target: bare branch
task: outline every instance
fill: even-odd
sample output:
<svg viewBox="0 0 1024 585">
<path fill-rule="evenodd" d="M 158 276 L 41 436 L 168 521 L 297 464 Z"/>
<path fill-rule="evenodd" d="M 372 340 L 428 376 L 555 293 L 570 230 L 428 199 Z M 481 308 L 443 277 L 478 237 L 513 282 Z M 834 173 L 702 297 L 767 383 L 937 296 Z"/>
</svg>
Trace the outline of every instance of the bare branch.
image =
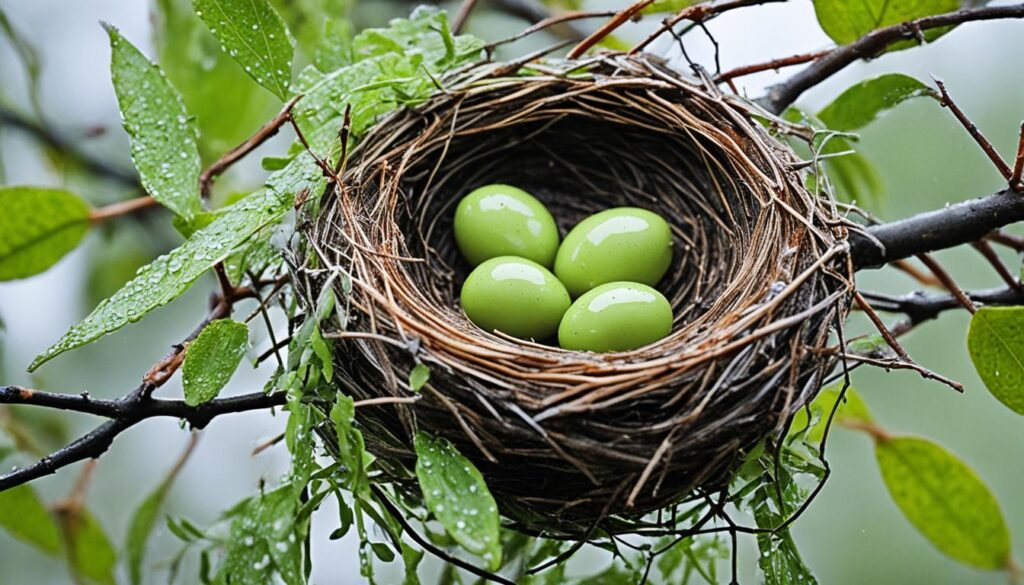
<svg viewBox="0 0 1024 585">
<path fill-rule="evenodd" d="M 659 28 L 630 50 L 629 54 L 634 54 L 642 50 L 663 34 L 670 31 L 678 24 L 684 20 L 690 20 L 694 22 L 705 22 L 719 15 L 732 10 L 758 5 L 787 1 L 785 0 L 731 0 L 726 2 L 716 3 L 707 1 L 684 8 L 671 18 L 665 20 Z"/>
<path fill-rule="evenodd" d="M 983 238 L 995 229 L 1024 219 L 1024 197 L 1007 188 L 992 195 L 955 204 L 895 221 L 871 226 L 864 228 L 864 233 L 852 231 L 849 238 L 854 265 L 859 269 L 879 267 L 893 261 L 924 253 L 953 247 Z"/>
<path fill-rule="evenodd" d="M 867 291 L 860 291 L 864 298 L 870 301 L 874 309 L 881 311 L 905 314 L 914 325 L 936 318 L 945 311 L 963 308 L 961 303 L 953 294 L 939 293 L 925 293 L 920 291 L 900 296 L 889 295 Z M 1004 306 L 1024 304 L 1024 290 L 1008 287 L 997 288 L 963 292 L 975 305 L 988 306 Z"/>
<path fill-rule="evenodd" d="M 145 383 L 123 398 L 112 401 L 90 399 L 86 396 L 45 393 L 16 387 L 0 387 L 0 403 L 34 405 L 99 415 L 112 419 L 65 447 L 29 466 L 13 470 L 0 477 L 0 492 L 53 473 L 62 468 L 82 460 L 99 457 L 107 450 L 118 435 L 139 423 L 150 418 L 167 417 L 185 420 L 195 429 L 203 428 L 220 415 L 265 409 L 284 404 L 286 399 L 284 391 L 268 394 L 262 392 L 218 399 L 196 406 L 190 406 L 182 400 L 156 399 L 150 395 L 155 388 Z"/>
<path fill-rule="evenodd" d="M 954 12 L 930 16 L 875 30 L 849 44 L 840 47 L 815 62 L 786 81 L 769 89 L 766 96 L 759 100 L 766 109 L 777 114 L 781 112 L 807 90 L 815 86 L 857 60 L 874 57 L 890 46 L 900 41 L 916 39 L 921 31 L 951 26 L 976 21 L 1012 18 L 1024 18 L 1024 3 L 1006 6 L 988 6 L 964 9 Z"/>
</svg>

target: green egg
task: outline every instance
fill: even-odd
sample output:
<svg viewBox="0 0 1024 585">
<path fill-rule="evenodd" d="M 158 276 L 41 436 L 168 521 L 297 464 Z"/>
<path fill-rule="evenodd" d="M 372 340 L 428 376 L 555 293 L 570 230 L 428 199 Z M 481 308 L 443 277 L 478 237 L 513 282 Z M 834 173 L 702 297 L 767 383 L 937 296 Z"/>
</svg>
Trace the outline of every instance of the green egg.
<svg viewBox="0 0 1024 585">
<path fill-rule="evenodd" d="M 550 268 L 558 248 L 559 236 L 556 224 L 550 213 L 541 202 L 528 193 L 518 188 L 501 184 L 493 184 L 476 189 L 464 197 L 457 206 L 454 223 L 456 242 L 465 259 L 475 266 L 489 259 L 501 256 L 519 256 Z"/>
<path fill-rule="evenodd" d="M 588 217 L 571 230 L 559 248 L 553 270 L 574 298 L 599 285 L 611 282 L 629 281 L 653 286 L 664 276 L 671 262 L 673 245 L 670 227 L 664 219 L 655 213 L 640 208 L 622 207 L 607 210 Z"/>
<path fill-rule="evenodd" d="M 575 301 L 564 315 L 558 330 L 559 343 L 563 349 L 600 352 L 627 351 L 647 345 L 665 337 L 670 333 L 673 319 L 671 306 L 665 297 L 658 291 L 646 285 L 633 282 L 614 282 L 601 285 L 585 293 Z"/>
<path fill-rule="evenodd" d="M 461 292 L 461 304 L 468 318 L 479 327 L 489 332 L 497 330 L 514 337 L 539 340 L 553 336 L 571 301 L 565 288 L 548 269 L 533 261 L 518 257 L 502 256 L 485 261 L 473 270 L 463 285 Z"/>
</svg>

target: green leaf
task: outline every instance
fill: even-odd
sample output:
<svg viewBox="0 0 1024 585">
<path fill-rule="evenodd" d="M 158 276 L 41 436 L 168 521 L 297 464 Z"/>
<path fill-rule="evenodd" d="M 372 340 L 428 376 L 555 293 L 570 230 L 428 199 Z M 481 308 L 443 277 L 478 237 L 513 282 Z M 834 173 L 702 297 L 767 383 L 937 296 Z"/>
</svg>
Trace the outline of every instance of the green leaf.
<svg viewBox="0 0 1024 585">
<path fill-rule="evenodd" d="M 112 53 L 111 70 L 115 90 L 123 118 L 123 125 L 130 137 L 132 159 L 139 173 L 142 184 L 148 194 L 189 223 L 202 210 L 198 190 L 198 180 L 201 165 L 197 145 L 197 133 L 194 120 L 189 117 L 182 98 L 157 65 L 153 64 L 135 47 L 120 35 L 115 27 L 104 24 L 109 36 Z"/>
<path fill-rule="evenodd" d="M 242 359 L 248 346 L 248 329 L 246 325 L 230 319 L 223 319 L 209 323 L 188 347 L 182 368 L 183 387 L 186 403 L 194 406 L 213 400 L 228 382 Z"/>
<path fill-rule="evenodd" d="M 358 497 L 363 497 L 369 494 L 369 481 L 364 467 L 365 451 L 365 446 L 362 434 L 354 425 L 355 419 L 355 410 L 353 398 L 339 394 L 330 414 L 331 421 L 333 422 L 338 443 L 339 459 L 348 472 L 345 487 Z"/>
<path fill-rule="evenodd" d="M 192 0 L 196 11 L 225 49 L 244 69 L 251 78 L 283 100 L 289 95 L 293 49 L 289 35 L 281 18 L 267 0 Z"/>
<path fill-rule="evenodd" d="M 931 15 L 955 11 L 960 8 L 960 0 L 812 0 L 819 23 L 824 31 L 838 44 L 850 43 L 876 29 L 901 23 Z M 924 38 L 929 42 L 948 32 L 949 27 L 924 31 Z M 893 49 L 906 48 L 915 45 L 914 40 L 893 45 Z"/>
<path fill-rule="evenodd" d="M 822 440 L 829 418 L 840 396 L 841 384 L 822 389 L 809 407 L 798 411 L 794 417 L 790 427 L 789 436 L 795 436 L 806 432 L 805 439 L 808 443 L 815 444 Z M 867 405 L 856 391 L 852 387 L 845 390 L 843 403 L 835 411 L 834 422 L 839 423 L 855 421 L 862 422 L 871 422 L 872 418 Z M 810 411 L 810 420 L 808 416 L 808 408 Z"/>
<path fill-rule="evenodd" d="M 652 14 L 670 12 L 678 12 L 683 9 L 693 5 L 700 0 L 655 0 L 654 2 L 642 10 L 642 14 Z"/>
<path fill-rule="evenodd" d="M 58 527 L 50 513 L 31 486 L 23 485 L 0 492 L 0 527 L 16 539 L 31 545 L 49 555 L 58 555 L 61 550 L 60 535 Z"/>
<path fill-rule="evenodd" d="M 79 584 L 113 585 L 117 582 L 114 573 L 117 561 L 117 554 L 101 524 L 92 514 L 85 510 L 78 510 L 60 516 L 68 562 L 73 576 Z"/>
<path fill-rule="evenodd" d="M 416 471 L 426 506 L 443 526 L 451 537 L 468 551 L 484 558 L 493 570 L 501 566 L 502 551 L 499 536 L 500 523 L 496 504 L 481 474 L 471 462 L 459 453 L 451 443 L 443 438 L 435 438 L 423 432 L 418 432 L 415 438 L 415 449 L 417 454 Z"/>
<path fill-rule="evenodd" d="M 380 116 L 404 104 L 419 103 L 437 91 L 436 79 L 447 70 L 477 59 L 484 45 L 482 40 L 468 35 L 452 36 L 446 15 L 438 9 L 420 6 L 408 19 L 393 19 L 388 28 L 373 28 L 362 31 L 353 41 L 354 63 L 325 75 L 315 70 L 305 70 L 298 88 L 305 97 L 295 106 L 294 115 L 315 150 L 327 152 L 335 145 L 346 107 L 352 105 L 352 135 L 359 136 Z"/>
<path fill-rule="evenodd" d="M 430 378 L 430 371 L 429 367 L 422 363 L 417 363 L 410 373 L 409 378 L 410 389 L 414 392 L 419 392 Z"/>
<path fill-rule="evenodd" d="M 294 521 L 299 505 L 295 492 L 290 484 L 285 484 L 272 491 L 250 498 L 233 508 L 228 515 L 232 520 L 224 559 L 218 569 L 214 583 L 228 585 L 263 585 L 274 582 L 275 572 L 287 585 L 298 585 L 305 582 L 302 578 L 302 544 L 308 524 Z"/>
<path fill-rule="evenodd" d="M 907 100 L 924 96 L 935 97 L 935 92 L 917 79 L 903 74 L 885 74 L 856 84 L 847 89 L 831 103 L 820 111 L 817 116 L 828 128 L 844 132 L 856 130 L 868 125 L 888 110 Z"/>
<path fill-rule="evenodd" d="M 205 24 L 195 13 L 190 0 L 157 0 L 154 6 L 157 18 L 154 27 L 155 42 L 159 61 L 169 79 L 181 93 L 189 113 L 195 116 L 200 135 L 199 148 L 204 161 L 211 162 L 249 137 L 264 122 L 276 113 L 278 107 L 276 98 L 257 84 L 251 83 L 243 68 L 224 52 Z"/>
<path fill-rule="evenodd" d="M 90 206 L 78 196 L 64 190 L 24 186 L 0 187 L 0 281 L 23 278 L 45 271 L 78 245 L 88 230 L 89 224 Z"/>
<path fill-rule="evenodd" d="M 405 573 L 403 585 L 422 585 L 417 572 L 420 563 L 424 556 L 424 551 L 416 549 L 412 547 L 404 541 L 400 541 L 402 557 L 405 569 Z"/>
<path fill-rule="evenodd" d="M 996 498 L 985 484 L 971 468 L 937 444 L 923 438 L 899 437 L 877 441 L 876 455 L 882 477 L 895 503 L 911 523 L 940 551 L 963 564 L 984 569 L 1006 569 L 1010 556 L 1010 534 Z"/>
<path fill-rule="evenodd" d="M 252 194 L 225 210 L 208 226 L 197 232 L 180 247 L 140 270 L 136 277 L 111 297 L 100 304 L 85 320 L 73 327 L 54 345 L 34 360 L 29 369 L 31 371 L 63 352 L 82 346 L 141 318 L 151 311 L 172 301 L 188 289 L 202 274 L 240 248 L 256 231 L 280 218 L 290 205 L 290 197 L 268 192 Z"/>
<path fill-rule="evenodd" d="M 991 393 L 1010 409 L 1019 414 L 1024 414 L 1024 307 L 982 307 L 972 317 L 967 340 L 969 353 L 976 370 Z"/>
<path fill-rule="evenodd" d="M 351 63 L 351 45 L 353 34 L 350 14 L 355 0 L 272 0 L 275 6 L 296 38 L 299 47 L 319 70 L 326 72 L 334 70 Z"/>
</svg>

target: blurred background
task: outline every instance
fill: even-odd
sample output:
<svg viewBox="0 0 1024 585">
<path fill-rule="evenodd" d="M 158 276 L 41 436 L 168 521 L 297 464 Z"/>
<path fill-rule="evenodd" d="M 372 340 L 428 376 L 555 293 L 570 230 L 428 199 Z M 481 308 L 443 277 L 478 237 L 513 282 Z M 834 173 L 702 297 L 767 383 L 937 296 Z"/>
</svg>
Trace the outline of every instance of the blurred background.
<svg viewBox="0 0 1024 585">
<path fill-rule="evenodd" d="M 165 215 L 156 213 L 137 221 L 119 221 L 89 235 L 89 241 L 46 273 L 0 286 L 0 382 L 113 399 L 134 388 L 144 371 L 189 332 L 204 311 L 211 282 L 201 280 L 187 295 L 136 324 L 83 349 L 66 354 L 30 376 L 26 364 L 133 274 L 137 266 L 179 242 Z M 142 0 L 0 0 L 0 7 L 38 54 L 38 94 L 13 44 L 0 38 L 0 106 L 24 113 L 91 156 L 129 174 L 128 146 L 109 77 L 109 47 L 99 21 L 110 22 L 151 58 L 163 53 L 173 61 L 174 39 L 160 38 L 154 6 Z M 910 373 L 858 370 L 852 379 L 880 422 L 891 431 L 929 436 L 970 462 L 997 494 L 1016 540 L 1015 557 L 1024 558 L 1024 421 L 989 395 L 974 372 L 966 353 L 967 314 L 952 312 L 910 334 L 904 343 L 918 362 L 967 385 L 964 396 Z M 907 523 L 885 492 L 868 438 L 841 429 L 833 434 L 828 453 L 834 473 L 819 498 L 795 525 L 794 534 L 804 558 L 823 584 L 1005 583 L 1006 574 L 972 571 L 941 556 Z M 930 75 L 944 80 L 953 96 L 1007 159 L 1015 152 L 1018 126 L 1024 115 L 1024 76 L 1020 75 L 1020 58 L 1024 53 L 1024 21 L 966 24 L 930 45 L 855 64 L 805 95 L 799 104 L 814 112 L 858 80 L 889 72 L 904 72 L 930 83 Z M 858 149 L 877 166 L 887 189 L 878 214 L 888 220 L 996 191 L 1003 180 L 950 114 L 933 100 L 917 99 L 902 105 L 863 131 Z M 203 526 L 213 523 L 220 512 L 255 490 L 261 479 L 273 483 L 288 469 L 288 454 L 282 445 L 252 457 L 253 448 L 282 431 L 285 417 L 261 412 L 219 418 L 202 432 L 199 447 L 174 486 L 165 511 Z M 87 500 L 115 544 L 122 545 L 132 511 L 170 467 L 188 441 L 188 433 L 172 420 L 152 420 L 123 434 L 100 461 Z M 722 69 L 831 46 L 830 41 L 817 25 L 811 0 L 794 0 L 727 14 L 707 26 L 720 45 Z M 136 195 L 125 183 L 94 178 L 55 158 L 32 137 L 9 124 L 0 125 L 0 174 L 4 184 L 65 186 L 99 205 Z M 237 117 L 210 115 L 199 123 L 214 136 L 203 155 L 209 160 L 250 134 L 279 107 L 229 62 L 209 63 L 237 83 L 185 98 L 214 101 Z M 359 583 L 354 539 L 327 540 L 338 518 L 329 504 L 314 519 L 314 583 Z M 0 585 L 69 583 L 65 566 L 0 533 Z M 47 452 L 97 423 L 85 416 L 20 411 L 3 414 L 39 431 L 39 448 Z M 998 286 L 998 277 L 970 248 L 939 254 L 964 288 Z M 483 0 L 466 29 L 491 41 L 520 31 L 527 23 L 493 9 Z M 409 12 L 411 3 L 374 0 L 355 7 L 356 26 L 373 26 Z M 167 581 L 162 569 L 180 544 L 160 523 L 150 548 L 151 583 Z M 887 270 L 858 274 L 860 287 L 899 294 L 920 287 L 901 273 Z M 34 484 L 49 503 L 66 496 L 80 465 Z M 243 393 L 261 389 L 271 370 L 241 368 L 226 393 Z M 240 189 L 259 185 L 264 175 L 255 156 L 223 181 Z M 742 92 L 754 97 L 792 71 L 768 72 L 736 80 Z M 687 35 L 687 51 L 694 60 L 713 67 L 713 48 L 704 36 Z M 741 582 L 756 582 L 754 543 L 741 540 Z M 659 22 L 653 18 L 621 28 L 618 37 L 627 42 L 641 40 Z M 649 48 L 680 64 L 679 52 L 669 37 Z M 517 54 L 555 41 L 538 35 L 509 49 Z M 627 1 L 583 1 L 585 10 L 623 7 Z M 380 583 L 400 582 L 401 568 L 381 567 Z M 263 147 L 262 154 L 283 152 L 291 137 L 283 136 Z M 163 7 L 175 5 L 180 18 L 194 18 L 186 3 L 158 0 Z M 439 566 L 428 558 L 419 574 L 432 583 Z M 163 396 L 181 395 L 177 377 L 160 391 Z M 585 574 L 595 568 L 577 560 L 572 573 Z M 185 566 L 183 582 L 193 582 L 195 566 Z M 166 66 L 172 79 L 193 73 Z M 257 332 L 254 347 L 267 346 Z M 444 3 L 452 14 L 458 3 Z M 26 462 L 8 458 L 3 465 Z"/>
</svg>

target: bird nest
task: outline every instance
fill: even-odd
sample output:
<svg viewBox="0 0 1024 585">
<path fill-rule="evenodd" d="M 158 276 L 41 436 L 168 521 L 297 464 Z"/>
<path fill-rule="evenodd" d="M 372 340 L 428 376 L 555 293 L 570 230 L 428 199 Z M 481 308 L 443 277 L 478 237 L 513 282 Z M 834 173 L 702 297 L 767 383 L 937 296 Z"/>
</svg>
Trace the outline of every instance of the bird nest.
<svg viewBox="0 0 1024 585">
<path fill-rule="evenodd" d="M 719 93 L 713 84 L 687 79 L 648 56 L 603 55 L 592 59 L 533 66 L 526 72 L 507 65 L 483 64 L 444 80 L 445 89 L 421 105 L 401 109 L 374 125 L 349 157 L 341 188 L 330 193 L 306 231 L 318 270 L 305 273 L 312 299 L 330 272 L 347 276 L 330 281 L 347 312 L 345 330 L 333 332 L 337 382 L 357 400 L 380 399 L 357 410 L 367 447 L 396 482 L 410 487 L 414 435 L 419 429 L 448 439 L 480 469 L 502 512 L 516 527 L 543 527 L 547 534 L 579 535 L 599 523 L 621 527 L 647 513 L 681 501 L 697 489 L 724 486 L 745 452 L 767 436 L 782 432 L 793 414 L 814 397 L 836 358 L 826 350 L 833 327 L 845 317 L 852 290 L 845 233 L 833 204 L 805 189 L 796 156 L 766 131 L 764 114 L 746 101 Z M 671 302 L 675 320 L 670 336 L 634 351 L 600 354 L 572 351 L 483 331 L 468 320 L 459 305 L 459 290 L 471 267 L 459 256 L 453 236 L 453 213 L 461 196 L 490 182 L 514 184 L 537 196 L 552 212 L 562 234 L 589 214 L 616 206 L 636 206 L 659 212 L 672 225 L 675 253 L 671 270 L 657 286 Z M 414 403 L 388 399 L 413 396 L 409 372 L 422 362 L 431 374 Z"/>
</svg>

